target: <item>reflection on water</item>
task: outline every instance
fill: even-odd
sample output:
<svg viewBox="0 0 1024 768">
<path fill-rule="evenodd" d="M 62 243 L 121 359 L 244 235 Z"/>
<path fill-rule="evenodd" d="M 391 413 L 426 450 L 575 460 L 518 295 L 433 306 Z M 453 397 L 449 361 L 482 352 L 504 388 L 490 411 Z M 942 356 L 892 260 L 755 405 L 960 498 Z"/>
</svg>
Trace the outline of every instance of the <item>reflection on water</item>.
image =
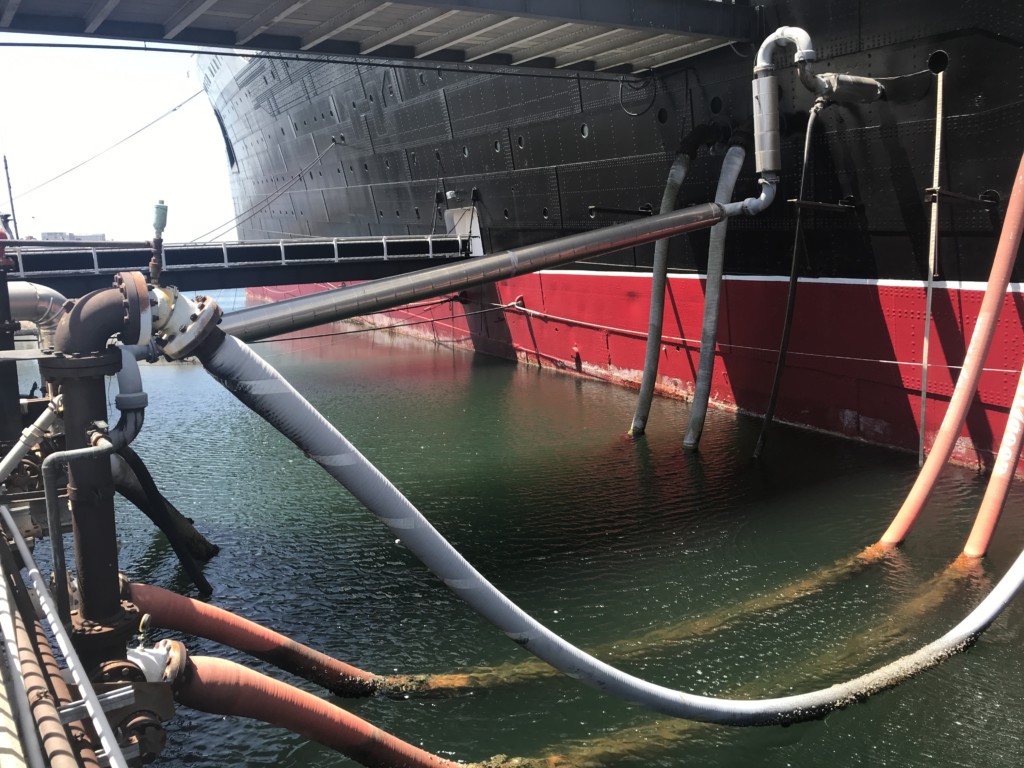
<svg viewBox="0 0 1024 768">
<path fill-rule="evenodd" d="M 697 692 L 745 697 L 796 692 L 847 679 L 932 640 L 961 618 L 986 587 L 974 578 L 936 578 L 961 548 L 985 483 L 972 473 L 951 468 L 903 550 L 791 600 L 777 600 L 755 616 L 733 617 L 712 632 L 696 620 L 773 591 L 861 550 L 881 534 L 916 474 L 913 457 L 778 428 L 760 465 L 749 460 L 759 424 L 729 415 L 710 413 L 699 455 L 681 450 L 688 407 L 672 400 L 655 402 L 646 438 L 636 444 L 624 436 L 634 408 L 634 392 L 376 333 L 261 345 L 257 348 L 409 497 L 482 573 L 528 611 L 578 645 L 621 657 L 623 669 L 660 683 Z M 361 667 L 380 673 L 440 673 L 520 664 L 527 656 L 455 598 L 343 489 L 194 365 L 144 367 L 151 406 L 136 446 L 167 496 L 222 550 L 204 571 L 215 588 L 214 601 Z M 1020 655 L 1022 608 L 1015 604 L 971 652 L 910 683 L 817 723 L 786 728 L 736 729 L 681 723 L 609 698 L 565 678 L 543 677 L 447 698 L 343 702 L 362 717 L 426 749 L 471 762 L 502 754 L 530 757 L 564 755 L 577 764 L 612 766 L 1018 765 L 1024 670 Z M 271 727 L 180 709 L 159 765 L 325 766 L 350 764 L 335 753 Z M 121 563 L 133 580 L 190 592 L 169 547 L 140 514 L 120 505 Z M 1016 490 L 984 571 L 1000 577 L 1024 540 Z M 207 641 L 188 639 L 192 652 L 244 659 Z"/>
</svg>

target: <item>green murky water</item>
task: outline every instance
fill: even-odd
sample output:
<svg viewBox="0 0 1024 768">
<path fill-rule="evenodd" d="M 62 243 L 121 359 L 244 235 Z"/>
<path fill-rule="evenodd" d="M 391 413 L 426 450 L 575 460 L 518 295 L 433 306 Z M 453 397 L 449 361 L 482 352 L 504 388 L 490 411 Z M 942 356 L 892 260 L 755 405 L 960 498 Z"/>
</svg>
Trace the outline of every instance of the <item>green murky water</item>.
<svg viewBox="0 0 1024 768">
<path fill-rule="evenodd" d="M 680 448 L 689 410 L 681 402 L 657 401 L 646 438 L 635 443 L 623 437 L 633 415 L 633 392 L 376 333 L 262 345 L 257 348 L 409 497 L 481 572 L 529 612 L 580 646 L 626 655 L 620 666 L 647 679 L 694 692 L 745 697 L 798 692 L 845 680 L 933 640 L 958 621 L 1012 562 L 1024 540 L 1021 492 L 1015 489 L 982 577 L 935 581 L 962 546 L 985 482 L 973 472 L 950 468 L 908 543 L 896 556 L 826 585 L 813 593 L 698 635 L 666 631 L 781 588 L 863 548 L 879 537 L 916 476 L 914 457 L 779 427 L 760 465 L 749 462 L 758 423 L 712 412 L 699 455 Z M 167 496 L 223 549 L 204 571 L 216 590 L 212 600 L 349 662 L 378 673 L 437 673 L 522 662 L 529 655 L 479 619 L 432 576 L 373 517 L 310 461 L 229 395 L 197 365 L 144 367 L 151 406 L 136 446 Z M 1016 603 L 973 650 L 899 688 L 815 724 L 742 730 L 674 721 L 556 676 L 498 685 L 453 698 L 341 702 L 367 720 L 431 751 L 468 762 L 503 754 L 527 757 L 562 755 L 574 766 L 1019 766 L 1024 758 L 1019 722 L 1024 701 L 1024 602 Z M 336 753 L 269 726 L 180 708 L 159 766 L 351 766 Z M 136 580 L 190 593 L 171 550 L 141 514 L 120 505 L 121 565 Z M 239 654 L 190 638 L 191 652 L 243 660 Z"/>
</svg>

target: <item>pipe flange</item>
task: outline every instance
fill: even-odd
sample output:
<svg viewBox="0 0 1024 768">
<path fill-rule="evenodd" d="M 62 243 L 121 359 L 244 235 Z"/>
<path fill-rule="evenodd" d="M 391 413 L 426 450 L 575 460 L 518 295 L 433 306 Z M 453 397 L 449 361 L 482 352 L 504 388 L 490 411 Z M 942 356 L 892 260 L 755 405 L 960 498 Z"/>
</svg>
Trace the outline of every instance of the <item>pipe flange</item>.
<svg viewBox="0 0 1024 768">
<path fill-rule="evenodd" d="M 109 347 L 101 352 L 92 354 L 73 353 L 69 354 L 59 352 L 47 354 L 37 360 L 41 374 L 47 382 L 58 382 L 70 379 L 99 378 L 115 374 L 122 368 L 122 357 L 119 347 Z"/>
<path fill-rule="evenodd" d="M 146 279 L 140 272 L 120 272 L 115 275 L 113 286 L 119 290 L 123 296 L 124 316 L 124 329 L 120 335 L 122 342 L 128 345 L 141 344 L 146 342 L 151 337 L 151 321 L 149 295 Z"/>
<path fill-rule="evenodd" d="M 167 659 L 161 681 L 175 686 L 188 664 L 188 651 L 183 642 L 167 639 L 163 639 L 156 645 L 167 653 Z"/>
<path fill-rule="evenodd" d="M 182 359 L 191 355 L 205 339 L 209 331 L 217 326 L 222 315 L 222 311 L 215 301 L 207 299 L 196 304 L 188 322 L 181 325 L 164 337 L 165 341 L 162 345 L 158 342 L 164 355 L 171 359 Z"/>
</svg>

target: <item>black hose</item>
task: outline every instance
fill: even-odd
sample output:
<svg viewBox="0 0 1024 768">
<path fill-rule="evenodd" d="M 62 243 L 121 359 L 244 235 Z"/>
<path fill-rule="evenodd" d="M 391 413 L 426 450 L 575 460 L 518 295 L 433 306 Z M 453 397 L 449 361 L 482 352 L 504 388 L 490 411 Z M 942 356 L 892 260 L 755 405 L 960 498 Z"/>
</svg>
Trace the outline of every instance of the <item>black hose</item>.
<svg viewBox="0 0 1024 768">
<path fill-rule="evenodd" d="M 205 577 L 196 561 L 196 556 L 207 561 L 219 551 L 219 547 L 206 541 L 197 531 L 191 536 L 185 536 L 180 529 L 180 521 L 170 510 L 174 508 L 160 492 L 141 457 L 128 445 L 116 451 L 137 479 L 142 490 L 141 495 L 127 483 L 115 481 L 116 490 L 146 515 L 165 535 L 184 570 L 201 594 L 208 595 L 213 594 L 213 588 Z M 177 517 L 186 520 L 179 512 Z"/>
<path fill-rule="evenodd" d="M 813 128 L 817 115 L 829 103 L 820 97 L 811 108 L 806 130 L 801 178 L 797 200 L 796 222 L 788 287 L 786 310 L 779 351 L 767 407 L 764 415 L 761 429 L 752 457 L 758 459 L 762 453 L 769 429 L 772 424 L 791 334 L 798 280 L 800 245 L 803 241 L 802 210 L 800 203 L 804 198 L 805 187 L 808 174 L 810 147 Z"/>
</svg>

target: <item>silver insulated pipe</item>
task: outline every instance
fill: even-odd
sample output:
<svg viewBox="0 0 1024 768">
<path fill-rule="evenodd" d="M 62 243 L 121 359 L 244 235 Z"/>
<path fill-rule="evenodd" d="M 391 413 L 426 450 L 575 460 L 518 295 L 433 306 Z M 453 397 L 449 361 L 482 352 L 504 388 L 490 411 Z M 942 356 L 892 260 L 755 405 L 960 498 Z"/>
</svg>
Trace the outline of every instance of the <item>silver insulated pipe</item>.
<svg viewBox="0 0 1024 768">
<path fill-rule="evenodd" d="M 8 284 L 11 308 L 11 316 L 13 320 L 33 322 L 40 330 L 40 345 L 44 348 L 51 347 L 54 332 L 67 298 L 49 287 L 29 282 L 15 281 Z"/>
<path fill-rule="evenodd" d="M 711 227 L 731 212 L 714 203 L 707 203 L 664 214 L 586 232 L 453 264 L 281 301 L 266 305 L 239 310 L 225 315 L 220 326 L 223 331 L 243 340 L 254 340 L 398 307 L 414 301 L 437 296 L 644 244 L 693 230 Z"/>
</svg>

